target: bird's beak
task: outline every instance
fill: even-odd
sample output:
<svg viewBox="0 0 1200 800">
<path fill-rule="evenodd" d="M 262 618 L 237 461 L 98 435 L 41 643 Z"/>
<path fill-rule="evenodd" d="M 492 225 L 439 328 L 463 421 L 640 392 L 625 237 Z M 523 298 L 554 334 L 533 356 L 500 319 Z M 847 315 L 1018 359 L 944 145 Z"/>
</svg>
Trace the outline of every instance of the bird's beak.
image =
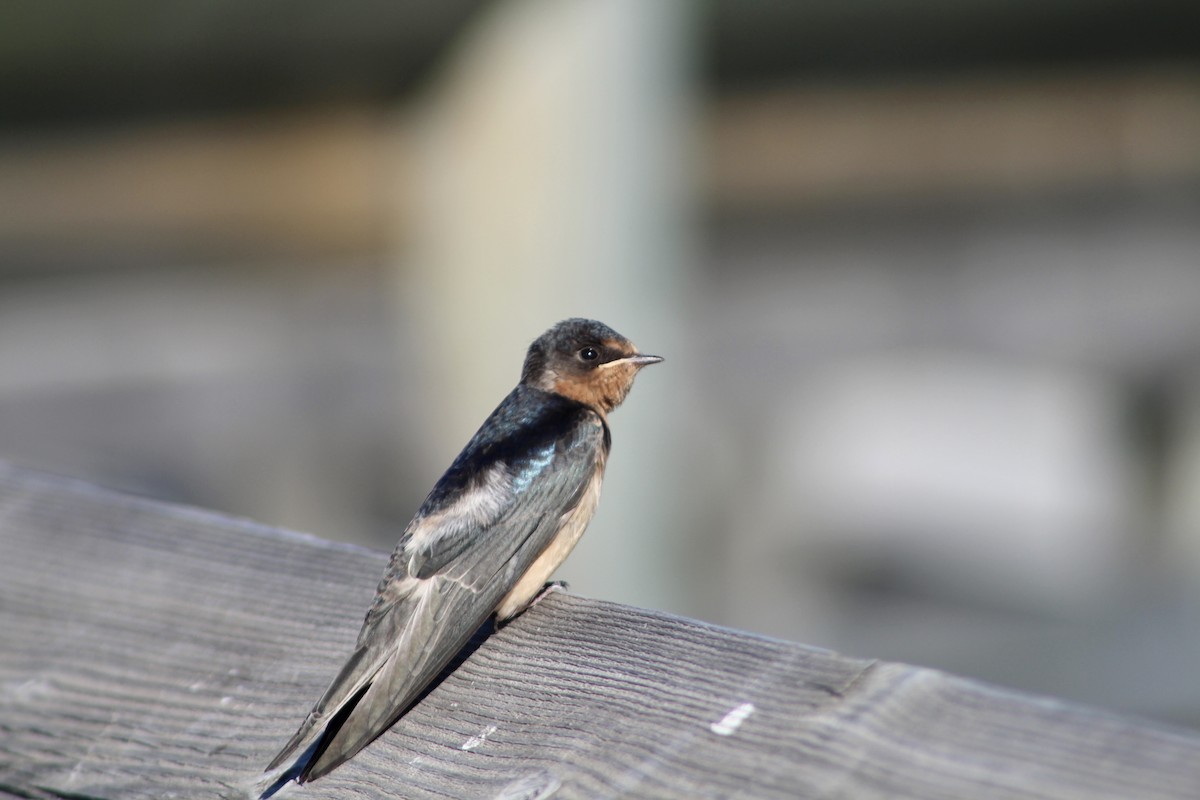
<svg viewBox="0 0 1200 800">
<path fill-rule="evenodd" d="M 661 362 L 665 359 L 662 357 L 654 355 L 639 354 L 635 354 L 619 360 L 622 362 L 627 363 L 640 367 Z"/>
</svg>

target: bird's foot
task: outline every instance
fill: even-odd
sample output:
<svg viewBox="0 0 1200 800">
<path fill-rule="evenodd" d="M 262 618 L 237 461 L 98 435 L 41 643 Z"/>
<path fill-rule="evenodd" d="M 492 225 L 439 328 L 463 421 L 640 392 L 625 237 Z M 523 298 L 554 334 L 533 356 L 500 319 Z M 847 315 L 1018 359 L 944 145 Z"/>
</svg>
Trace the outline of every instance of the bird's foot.
<svg viewBox="0 0 1200 800">
<path fill-rule="evenodd" d="M 545 583 L 542 588 L 525 607 L 507 619 L 495 619 L 495 628 L 499 630 L 505 627 L 528 611 L 544 599 L 550 594 L 556 592 L 564 592 L 568 591 L 568 584 L 564 581 L 553 581 Z"/>
<path fill-rule="evenodd" d="M 551 581 L 546 583 L 535 597 L 531 601 L 526 608 L 527 610 L 541 601 L 550 594 L 554 592 L 569 592 L 569 584 L 565 581 Z"/>
</svg>

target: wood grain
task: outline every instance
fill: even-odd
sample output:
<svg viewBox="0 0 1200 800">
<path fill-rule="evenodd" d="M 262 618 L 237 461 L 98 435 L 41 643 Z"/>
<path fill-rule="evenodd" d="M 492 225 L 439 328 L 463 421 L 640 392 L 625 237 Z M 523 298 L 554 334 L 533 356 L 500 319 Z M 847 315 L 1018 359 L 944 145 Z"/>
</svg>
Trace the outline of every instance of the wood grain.
<svg viewBox="0 0 1200 800">
<path fill-rule="evenodd" d="M 1200 798 L 1200 736 L 903 665 L 860 660 L 654 612 L 556 593 L 487 640 L 400 722 L 344 767 L 313 785 L 283 789 L 280 798 L 682 798 Z M 259 789 L 260 770 L 293 731 L 348 652 L 385 562 L 384 555 L 192 509 L 158 504 L 0 465 L 0 798 L 156 798 L 245 797 Z"/>
</svg>

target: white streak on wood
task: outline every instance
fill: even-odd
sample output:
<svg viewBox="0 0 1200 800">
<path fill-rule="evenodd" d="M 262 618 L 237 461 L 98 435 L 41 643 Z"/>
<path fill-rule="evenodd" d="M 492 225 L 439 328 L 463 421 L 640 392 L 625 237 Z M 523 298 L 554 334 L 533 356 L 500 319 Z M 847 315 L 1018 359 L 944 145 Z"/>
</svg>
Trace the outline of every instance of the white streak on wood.
<svg viewBox="0 0 1200 800">
<path fill-rule="evenodd" d="M 725 736 L 733 734 L 756 709 L 753 703 L 746 702 L 730 710 L 721 720 L 710 725 L 710 729 L 714 734 Z"/>
<path fill-rule="evenodd" d="M 479 734 L 471 737 L 458 748 L 463 751 L 470 751 L 484 743 L 490 735 L 497 730 L 497 725 L 489 725 Z"/>
<path fill-rule="evenodd" d="M 42 678 L 32 678 L 28 680 L 7 682 L 0 684 L 0 704 L 27 704 L 41 697 L 47 696 L 53 692 L 53 688 L 49 681 Z"/>
</svg>

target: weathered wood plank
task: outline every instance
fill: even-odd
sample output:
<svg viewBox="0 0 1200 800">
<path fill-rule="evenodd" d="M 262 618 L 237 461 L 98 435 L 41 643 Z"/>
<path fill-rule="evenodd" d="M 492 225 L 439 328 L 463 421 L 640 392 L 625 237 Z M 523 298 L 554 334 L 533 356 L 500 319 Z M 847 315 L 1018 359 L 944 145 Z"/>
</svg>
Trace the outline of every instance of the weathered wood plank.
<svg viewBox="0 0 1200 800">
<path fill-rule="evenodd" d="M 818 797 L 889 798 L 1192 798 L 1200 796 L 1200 736 L 995 688 L 914 667 L 861 660 L 634 608 L 555 594 L 486 642 L 394 728 L 343 768 L 310 787 L 286 789 L 276 797 L 371 798 Z M 382 554 L 337 545 L 198 510 L 166 506 L 0 465 L 0 796 L 98 798 L 241 797 L 252 791 L 263 765 L 293 730 L 348 651 L 385 560 Z"/>
</svg>

